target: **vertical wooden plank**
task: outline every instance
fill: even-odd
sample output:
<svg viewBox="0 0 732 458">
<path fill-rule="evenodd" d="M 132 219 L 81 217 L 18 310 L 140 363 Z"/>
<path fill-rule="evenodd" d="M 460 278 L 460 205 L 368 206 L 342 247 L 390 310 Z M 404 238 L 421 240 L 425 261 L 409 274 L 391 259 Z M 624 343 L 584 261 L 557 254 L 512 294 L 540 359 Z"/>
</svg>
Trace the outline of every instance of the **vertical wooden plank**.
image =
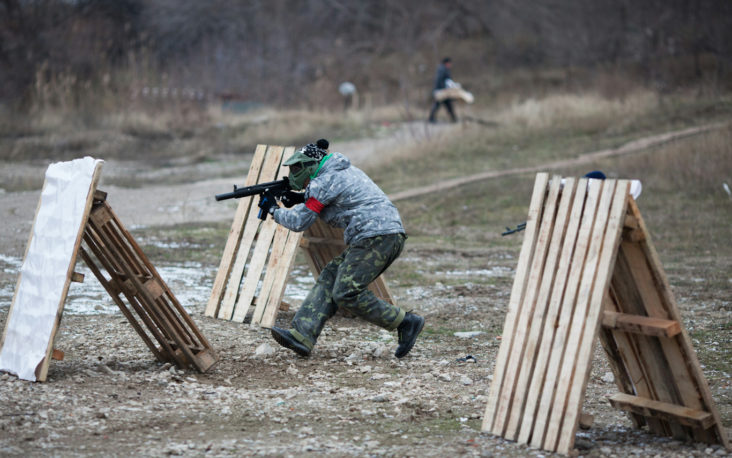
<svg viewBox="0 0 732 458">
<path fill-rule="evenodd" d="M 482 431 L 493 431 L 495 415 L 500 393 L 503 386 L 503 379 L 507 363 L 512 350 L 513 338 L 528 277 L 527 272 L 532 260 L 534 248 L 538 235 L 537 224 L 540 219 L 548 181 L 548 173 L 539 173 L 536 177 L 523 241 L 509 303 L 509 307 L 503 330 L 503 336 L 493 373 L 493 377 L 489 393 L 488 401 L 482 425 Z"/>
<path fill-rule="evenodd" d="M 576 181 L 572 178 L 568 178 L 563 189 L 561 204 L 553 237 L 550 258 L 554 264 L 547 265 L 546 271 L 552 272 L 556 269 L 556 275 L 545 275 L 538 303 L 548 302 L 540 342 L 535 343 L 538 348 L 533 370 L 526 395 L 526 404 L 519 430 L 518 443 L 527 443 L 530 437 L 533 426 L 539 394 L 543 385 L 549 353 L 554 337 L 554 328 L 558 315 L 564 289 L 569 271 L 569 267 L 579 227 L 586 191 L 586 182 L 582 182 L 578 190 L 575 185 Z M 558 256 L 558 267 L 556 264 Z M 526 370 L 524 366 L 522 373 Z"/>
<path fill-rule="evenodd" d="M 518 435 L 518 429 L 524 414 L 524 404 L 529 393 L 526 392 L 527 386 L 537 363 L 537 349 L 542 342 L 545 318 L 549 311 L 549 299 L 554 283 L 556 270 L 568 220 L 570 205 L 574 192 L 574 179 L 568 178 L 565 183 L 561 194 L 552 231 L 545 263 L 540 281 L 537 277 L 538 292 L 535 301 L 533 315 L 527 325 L 529 329 L 524 353 L 520 360 L 519 374 L 511 407 L 505 438 L 515 440 Z M 552 181 L 559 181 L 561 177 L 555 176 Z M 544 210 L 544 218 L 548 217 L 546 209 Z M 531 300 L 527 294 L 527 300 Z"/>
<path fill-rule="evenodd" d="M 274 239 L 271 246 L 269 257 L 269 261 L 265 270 L 261 288 L 255 302 L 256 306 L 251 321 L 252 324 L 259 324 L 272 290 L 273 283 L 275 282 L 278 264 L 282 262 L 288 263 L 282 257 L 283 252 L 287 243 L 289 231 L 286 227 L 274 224 Z M 287 147 L 284 151 L 282 158 L 282 162 L 286 161 L 294 153 L 295 147 Z M 280 175 L 287 172 L 287 167 L 281 164 L 279 172 Z M 269 216 L 268 219 L 273 219 Z"/>
<path fill-rule="evenodd" d="M 556 391 L 558 387 L 565 350 L 578 291 L 583 272 L 597 205 L 602 187 L 602 183 L 598 180 L 592 180 L 580 179 L 577 189 L 587 188 L 586 198 L 584 204 L 579 231 L 570 267 L 570 271 L 561 304 L 559 317 L 555 324 L 554 339 L 551 349 L 543 387 L 530 443 L 533 447 L 544 448 L 547 426 L 553 413 L 552 409 Z"/>
<path fill-rule="evenodd" d="M 215 278 L 210 297 L 205 310 L 205 316 L 212 317 L 217 316 L 218 311 L 224 292 L 224 288 L 232 268 L 241 241 L 243 226 L 248 214 L 252 201 L 252 197 L 246 197 L 239 200 L 237 208 L 227 240 L 221 260 L 220 265 Z M 266 150 L 266 145 L 257 145 L 244 186 L 250 186 L 257 183 Z"/>
<path fill-rule="evenodd" d="M 578 292 L 570 325 L 566 348 L 560 373 L 551 416 L 548 424 L 544 446 L 546 450 L 556 451 L 562 420 L 574 406 L 567 406 L 567 397 L 574 370 L 577 364 L 578 351 L 582 335 L 585 328 L 592 288 L 595 281 L 603 238 L 605 231 L 609 210 L 616 184 L 614 180 L 605 180 L 592 229 L 589 247 L 582 274 L 582 278 Z"/>
<path fill-rule="evenodd" d="M 518 394 L 516 386 L 519 376 L 520 365 L 525 356 L 527 351 L 534 351 L 528 347 L 527 334 L 535 316 L 536 300 L 543 276 L 557 209 L 557 200 L 559 193 L 561 176 L 554 176 L 549 185 L 549 190 L 542 214 L 538 238 L 536 242 L 528 276 L 528 281 L 522 302 L 515 333 L 513 337 L 514 343 L 512 352 L 505 371 L 502 391 L 500 395 L 493 425 L 493 434 L 505 437 L 511 440 L 515 439 L 517 424 L 523 398 L 522 394 Z M 511 413 L 510 409 L 516 395 L 521 399 L 512 405 L 517 410 L 511 430 L 505 429 Z"/>
<path fill-rule="evenodd" d="M 288 239 L 282 254 L 282 260 L 278 265 L 274 276 L 275 280 L 265 308 L 259 323 L 263 327 L 271 328 L 274 324 L 281 300 L 284 293 L 287 279 L 294 263 L 296 250 L 303 233 L 298 233 L 290 232 Z"/>
<path fill-rule="evenodd" d="M 251 208 L 247 217 L 234 265 L 231 271 L 226 287 L 223 300 L 219 312 L 218 317 L 224 319 L 231 319 L 233 314 L 243 277 L 247 259 L 249 258 L 250 250 L 259 229 L 261 220 L 258 219 L 258 210 L 257 203 L 253 198 L 250 204 Z M 263 163 L 258 182 L 266 182 L 274 180 L 279 166 L 283 148 L 282 147 L 270 146 L 265 154 L 264 163 Z"/>
<path fill-rule="evenodd" d="M 603 301 L 608 289 L 616 258 L 627 204 L 630 182 L 626 180 L 618 180 L 614 191 L 610 189 L 603 193 L 603 197 L 612 195 L 612 204 L 604 220 L 599 213 L 597 224 L 601 226 L 594 232 L 602 238 L 598 263 L 594 283 L 591 288 L 587 313 L 582 322 L 583 331 L 579 341 L 578 352 L 574 373 L 570 382 L 566 413 L 563 417 L 557 452 L 567 454 L 573 447 L 592 361 L 592 352 L 601 320 Z M 605 208 L 601 201 L 601 209 Z"/>
<path fill-rule="evenodd" d="M 255 247 L 248 267 L 246 271 L 246 275 L 239 298 L 237 299 L 232 320 L 239 322 L 243 322 L 253 301 L 256 290 L 263 272 L 273 239 L 275 231 L 278 225 L 271 217 L 269 217 L 261 223 Z M 276 160 L 276 170 L 281 172 L 284 168 L 280 166 L 282 156 L 284 151 L 282 147 L 272 147 L 269 152 Z"/>
</svg>

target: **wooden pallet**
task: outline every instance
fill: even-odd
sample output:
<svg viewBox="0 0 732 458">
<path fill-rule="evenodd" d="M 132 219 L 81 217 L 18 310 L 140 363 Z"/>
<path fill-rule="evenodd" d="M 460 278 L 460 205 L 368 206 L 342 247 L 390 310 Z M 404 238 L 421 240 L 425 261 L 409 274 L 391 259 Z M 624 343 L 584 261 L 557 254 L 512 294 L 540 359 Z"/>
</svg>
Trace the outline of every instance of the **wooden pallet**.
<svg viewBox="0 0 732 458">
<path fill-rule="evenodd" d="M 192 366 L 203 372 L 210 368 L 219 358 L 131 236 L 122 225 L 106 202 L 106 194 L 96 189 L 101 172 L 102 161 L 98 161 L 94 168 L 91 183 L 86 191 L 85 206 L 78 223 L 78 234 L 69 258 L 65 284 L 58 298 L 58 309 L 50 336 L 39 336 L 40 330 L 34 329 L 33 339 L 48 339 L 46 355 L 35 369 L 35 380 L 45 381 L 51 359 L 63 359 L 63 352 L 52 348 L 61 319 L 70 281 L 83 282 L 85 276 L 73 271 L 79 254 L 159 361 L 170 361 L 182 368 Z M 26 251 L 26 257 L 35 234 L 47 239 L 46 244 L 53 243 L 53 238 L 58 231 L 49 231 L 44 228 L 36 229 L 35 221 Z M 25 310 L 17 310 L 14 299 L 10 313 L 37 313 L 32 304 Z M 51 291 L 34 292 L 43 296 L 55 294 Z M 48 197 L 52 201 L 60 196 L 51 193 Z M 41 209 L 44 196 L 43 192 L 38 208 Z M 17 282 L 20 287 L 22 274 Z M 73 197 L 81 200 L 80 194 Z M 156 340 L 161 347 L 154 345 Z"/>
<path fill-rule="evenodd" d="M 567 454 L 572 450 L 591 366 L 592 351 L 599 331 L 621 394 L 610 398 L 612 405 L 629 411 L 636 426 L 647 425 L 655 433 L 730 446 L 688 337 L 681 324 L 677 308 L 637 206 L 628 194 L 629 182 L 625 180 L 592 180 L 567 178 L 561 187 L 561 177 L 537 174 L 522 246 L 482 429 L 502 437 L 547 450 Z"/>
<path fill-rule="evenodd" d="M 194 367 L 203 373 L 218 361 L 218 356 L 130 234 L 124 227 L 106 201 L 106 193 L 97 191 L 83 236 L 84 244 L 78 249 L 82 258 L 159 361 L 175 363 L 179 368 Z"/>
<path fill-rule="evenodd" d="M 207 316 L 240 322 L 244 321 L 252 306 L 254 306 L 251 323 L 267 328 L 274 326 L 277 313 L 281 307 L 288 276 L 294 264 L 297 249 L 299 245 L 316 279 L 327 263 L 345 249 L 342 230 L 331 227 L 319 220 L 305 232 L 294 232 L 276 224 L 272 218 L 262 221 L 258 219 L 258 195 L 239 199 L 238 205 L 205 313 Z M 275 180 L 287 175 L 287 168 L 280 164 L 294 153 L 294 147 L 257 145 L 244 186 Z M 393 302 L 382 276 L 369 286 L 381 299 Z"/>
</svg>

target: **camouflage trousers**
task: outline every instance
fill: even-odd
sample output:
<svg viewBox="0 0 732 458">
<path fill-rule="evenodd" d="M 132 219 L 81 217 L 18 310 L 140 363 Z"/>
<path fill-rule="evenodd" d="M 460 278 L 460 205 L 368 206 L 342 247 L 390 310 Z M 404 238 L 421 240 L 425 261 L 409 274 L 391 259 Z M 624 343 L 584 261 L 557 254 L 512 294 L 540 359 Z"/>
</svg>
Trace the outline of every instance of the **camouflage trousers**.
<svg viewBox="0 0 732 458">
<path fill-rule="evenodd" d="M 402 321 L 405 314 L 404 310 L 380 299 L 367 289 L 368 285 L 386 270 L 402 251 L 406 238 L 405 234 L 389 234 L 360 240 L 348 246 L 346 250 L 327 264 L 293 319 L 290 331 L 297 340 L 312 349 L 318 338 L 326 321 L 332 317 L 340 307 L 369 322 L 389 330 L 396 329 Z"/>
</svg>

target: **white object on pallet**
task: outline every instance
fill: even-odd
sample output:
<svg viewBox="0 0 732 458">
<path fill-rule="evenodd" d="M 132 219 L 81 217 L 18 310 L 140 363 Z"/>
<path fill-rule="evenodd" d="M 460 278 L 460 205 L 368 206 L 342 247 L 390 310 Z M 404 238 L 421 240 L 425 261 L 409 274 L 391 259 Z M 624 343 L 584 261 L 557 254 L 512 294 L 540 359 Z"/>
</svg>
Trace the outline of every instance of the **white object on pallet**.
<svg viewBox="0 0 732 458">
<path fill-rule="evenodd" d="M 101 166 L 101 160 L 87 157 L 71 161 L 55 163 L 49 166 L 46 173 L 44 186 L 10 310 L 2 340 L 0 352 L 0 370 L 16 374 L 20 379 L 36 381 L 36 369 L 49 354 L 56 325 L 59 319 L 75 262 L 76 251 L 79 245 L 85 222 L 84 218 L 91 203 L 93 185 L 98 176 L 97 167 Z"/>
</svg>

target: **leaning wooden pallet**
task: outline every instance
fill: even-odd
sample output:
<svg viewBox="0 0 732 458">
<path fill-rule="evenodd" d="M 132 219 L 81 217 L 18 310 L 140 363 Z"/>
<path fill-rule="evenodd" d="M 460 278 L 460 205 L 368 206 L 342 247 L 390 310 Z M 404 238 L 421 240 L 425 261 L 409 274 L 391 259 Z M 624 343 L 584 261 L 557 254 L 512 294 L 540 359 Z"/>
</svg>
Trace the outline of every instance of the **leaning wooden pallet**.
<svg viewBox="0 0 732 458">
<path fill-rule="evenodd" d="M 621 393 L 609 398 L 612 405 L 628 411 L 636 427 L 647 425 L 653 433 L 730 446 L 689 339 L 680 322 L 678 310 L 635 201 L 628 195 L 629 182 L 625 180 L 577 180 L 538 174 L 536 180 L 524 238 L 483 424 L 484 431 L 542 449 L 568 454 L 573 447 L 591 365 L 592 351 L 599 333 Z"/>
<path fill-rule="evenodd" d="M 218 356 L 131 235 L 124 227 L 107 202 L 105 193 L 97 192 L 84 233 L 84 242 L 79 254 L 159 361 L 171 361 L 181 368 L 194 367 L 203 373 L 218 361 Z"/>
<path fill-rule="evenodd" d="M 78 253 L 159 361 L 172 361 L 181 368 L 192 366 L 203 373 L 219 360 L 217 355 L 129 233 L 120 222 L 106 201 L 106 194 L 96 189 L 103 161 L 88 158 L 50 165 L 26 252 L 32 255 L 31 265 L 21 270 L 15 295 L 22 299 L 11 305 L 11 318 L 7 322 L 0 349 L 12 353 L 13 367 L 6 368 L 3 361 L 0 368 L 7 369 L 26 379 L 45 381 L 51 357 L 54 353 L 53 345 L 71 280 L 83 282 L 84 276 L 73 271 Z M 31 375 L 22 369 L 28 361 L 33 362 L 38 355 L 33 349 L 25 348 L 31 343 L 44 343 L 47 350 Z M 47 333 L 39 317 L 47 313 L 49 300 L 54 307 L 55 316 Z M 15 326 L 16 317 L 31 317 L 33 326 Z M 62 277 L 52 269 L 62 265 L 66 272 Z M 67 245 L 67 250 L 56 250 L 58 245 Z M 5 341 L 9 328 L 11 339 Z M 61 279 L 61 289 L 55 287 Z M 65 169 L 66 173 L 56 172 Z"/>
<path fill-rule="evenodd" d="M 297 246 L 301 248 L 313 275 L 316 279 L 326 264 L 346 248 L 342 229 L 332 228 L 319 219 L 304 233 L 297 233 L 277 225 L 271 217 L 263 221 L 258 219 L 258 197 L 251 196 L 240 199 L 205 313 L 208 316 L 243 322 L 254 305 L 250 322 L 266 328 L 273 326 L 287 285 L 287 279 L 295 261 Z M 289 147 L 258 145 L 245 184 L 247 186 L 275 180 L 287 175 L 288 169 L 281 163 L 293 154 L 295 147 Z M 379 277 L 368 287 L 379 297 L 394 304 L 383 277 Z"/>
</svg>

